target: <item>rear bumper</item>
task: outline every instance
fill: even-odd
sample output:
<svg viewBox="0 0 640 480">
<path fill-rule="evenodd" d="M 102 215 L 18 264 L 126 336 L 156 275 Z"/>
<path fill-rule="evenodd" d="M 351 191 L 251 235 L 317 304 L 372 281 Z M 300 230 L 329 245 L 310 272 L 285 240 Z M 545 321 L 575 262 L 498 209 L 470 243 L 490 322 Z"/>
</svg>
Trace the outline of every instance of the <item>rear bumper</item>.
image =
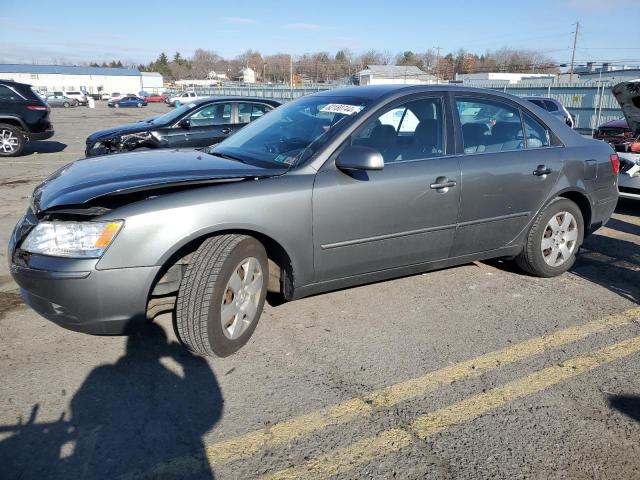
<svg viewBox="0 0 640 480">
<path fill-rule="evenodd" d="M 30 132 L 26 134 L 29 140 L 30 141 L 45 140 L 51 138 L 54 134 L 55 133 L 53 129 L 44 132 L 40 132 L 36 133 Z"/>
</svg>

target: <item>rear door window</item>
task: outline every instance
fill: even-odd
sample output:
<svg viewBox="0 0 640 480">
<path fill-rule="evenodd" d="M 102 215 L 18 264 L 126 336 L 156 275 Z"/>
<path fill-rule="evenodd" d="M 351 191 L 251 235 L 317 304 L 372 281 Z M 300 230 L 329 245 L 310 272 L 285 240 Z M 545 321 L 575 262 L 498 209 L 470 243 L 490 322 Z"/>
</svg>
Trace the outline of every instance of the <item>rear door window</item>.
<svg viewBox="0 0 640 480">
<path fill-rule="evenodd" d="M 21 97 L 15 92 L 11 89 L 4 85 L 0 85 L 0 102 L 16 102 L 21 100 Z"/>
<path fill-rule="evenodd" d="M 238 123 L 248 123 L 255 120 L 263 115 L 273 108 L 263 104 L 251 103 L 237 103 L 238 113 Z"/>
<path fill-rule="evenodd" d="M 525 148 L 525 142 L 520 113 L 519 109 L 498 100 L 482 98 L 459 97 L 455 100 L 462 130 L 464 154 L 469 154 L 519 150 Z"/>
</svg>

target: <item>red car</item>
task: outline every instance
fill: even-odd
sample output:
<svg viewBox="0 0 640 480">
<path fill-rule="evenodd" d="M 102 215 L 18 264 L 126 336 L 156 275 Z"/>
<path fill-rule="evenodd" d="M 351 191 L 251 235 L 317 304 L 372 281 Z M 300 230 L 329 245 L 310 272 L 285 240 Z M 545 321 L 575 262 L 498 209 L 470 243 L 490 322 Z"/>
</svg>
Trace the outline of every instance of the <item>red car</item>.
<svg viewBox="0 0 640 480">
<path fill-rule="evenodd" d="M 629 126 L 625 118 L 620 119 L 607 122 L 599 126 L 593 134 L 593 138 L 608 142 L 617 151 L 622 152 L 631 151 L 635 152 L 640 151 L 640 146 L 638 141 L 632 130 Z"/>
<path fill-rule="evenodd" d="M 164 102 L 166 97 L 160 94 L 152 94 L 144 98 L 148 102 Z"/>
</svg>

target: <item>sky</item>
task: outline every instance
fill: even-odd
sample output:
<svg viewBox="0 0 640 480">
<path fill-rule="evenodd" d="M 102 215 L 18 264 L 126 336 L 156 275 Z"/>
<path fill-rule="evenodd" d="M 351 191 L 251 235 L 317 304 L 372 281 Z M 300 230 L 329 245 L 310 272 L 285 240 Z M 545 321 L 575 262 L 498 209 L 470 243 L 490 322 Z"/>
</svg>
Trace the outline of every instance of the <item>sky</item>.
<svg viewBox="0 0 640 480">
<path fill-rule="evenodd" d="M 593 60 L 640 65 L 640 30 L 637 26 L 640 10 L 640 0 L 529 0 L 525 2 L 496 0 L 468 1 L 353 0 L 209 1 L 192 0 L 183 2 L 104 0 L 97 2 L 80 2 L 68 1 L 52 6 L 50 1 L 30 0 L 26 9 L 23 1 L 0 0 L 0 63 L 41 63 L 123 60 L 127 63 L 148 63 L 164 51 L 171 56 L 178 50 L 184 58 L 198 48 L 212 50 L 225 57 L 233 57 L 248 49 L 258 50 L 263 54 L 327 51 L 333 53 L 342 48 L 348 48 L 357 53 L 372 49 L 396 53 L 408 50 L 420 52 L 442 46 L 442 54 L 462 48 L 478 54 L 503 47 L 538 49 L 559 63 L 570 62 L 575 22 L 580 22 L 576 59 L 578 64 Z M 629 28 L 622 27 L 628 18 Z"/>
</svg>

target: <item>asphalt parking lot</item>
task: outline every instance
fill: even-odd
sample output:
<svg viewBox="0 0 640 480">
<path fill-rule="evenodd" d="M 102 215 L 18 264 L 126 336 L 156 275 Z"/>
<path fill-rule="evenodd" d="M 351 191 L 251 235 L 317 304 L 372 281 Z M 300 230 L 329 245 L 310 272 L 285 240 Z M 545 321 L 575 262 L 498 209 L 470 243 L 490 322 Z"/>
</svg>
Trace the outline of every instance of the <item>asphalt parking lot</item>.
<svg viewBox="0 0 640 480">
<path fill-rule="evenodd" d="M 511 262 L 488 261 L 335 292 L 280 305 L 268 305 L 249 344 L 228 359 L 193 357 L 177 344 L 168 315 L 131 337 L 94 337 L 63 330 L 25 308 L 8 273 L 6 247 L 0 248 L 0 479 L 24 479 L 337 478 L 477 479 L 481 478 L 640 479 L 640 203 L 620 202 L 610 223 L 588 239 L 572 272 L 550 280 L 523 275 Z M 56 132 L 52 139 L 29 146 L 24 156 L 0 163 L 0 243 L 6 246 L 11 229 L 26 209 L 32 189 L 53 170 L 83 155 L 85 136 L 96 130 L 166 112 L 165 104 L 151 105 L 144 109 L 112 110 L 100 102 L 96 108 L 57 109 L 51 113 Z"/>
</svg>

